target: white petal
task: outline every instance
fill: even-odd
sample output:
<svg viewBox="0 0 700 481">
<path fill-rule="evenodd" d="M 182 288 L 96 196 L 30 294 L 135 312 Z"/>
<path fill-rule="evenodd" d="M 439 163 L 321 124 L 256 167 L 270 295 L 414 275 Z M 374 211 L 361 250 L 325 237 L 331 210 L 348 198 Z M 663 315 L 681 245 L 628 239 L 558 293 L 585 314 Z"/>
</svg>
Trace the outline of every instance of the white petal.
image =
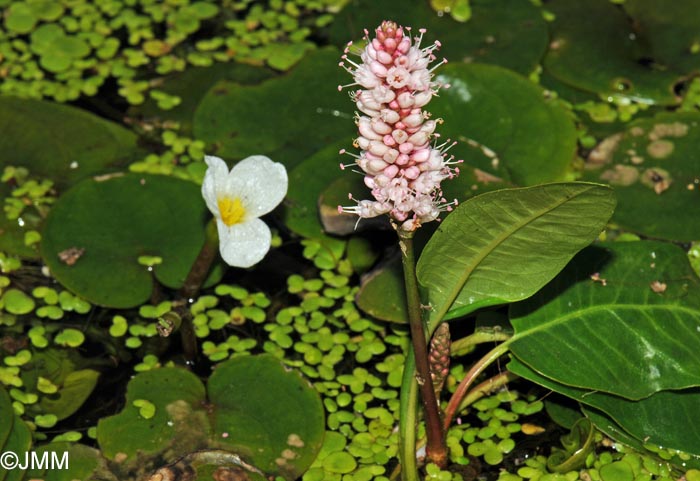
<svg viewBox="0 0 700 481">
<path fill-rule="evenodd" d="M 220 253 L 225 262 L 230 265 L 235 267 L 248 268 L 259 262 L 266 254 L 269 250 L 271 242 L 271 232 L 265 223 L 261 219 L 254 218 L 245 222 L 228 227 L 222 221 L 217 219 L 217 229 L 218 227 Z"/>
<path fill-rule="evenodd" d="M 228 182 L 228 190 L 234 197 L 240 197 L 246 212 L 246 218 L 259 217 L 273 210 L 284 198 L 287 192 L 288 180 L 286 169 L 282 164 L 274 162 L 267 157 L 260 155 L 255 155 L 247 158 L 236 164 L 229 175 Z"/>
<path fill-rule="evenodd" d="M 208 167 L 203 180 L 202 189 L 202 195 L 209 209 L 218 219 L 221 217 L 218 206 L 218 198 L 227 191 L 227 181 L 229 174 L 229 170 L 227 164 L 220 158 L 213 156 L 205 156 L 205 161 Z"/>
</svg>

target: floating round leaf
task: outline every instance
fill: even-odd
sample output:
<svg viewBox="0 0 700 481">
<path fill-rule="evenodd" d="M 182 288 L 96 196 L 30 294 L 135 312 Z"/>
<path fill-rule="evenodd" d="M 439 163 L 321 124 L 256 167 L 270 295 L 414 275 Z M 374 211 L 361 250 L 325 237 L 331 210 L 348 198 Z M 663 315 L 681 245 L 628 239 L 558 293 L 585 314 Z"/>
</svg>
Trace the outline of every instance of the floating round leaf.
<svg viewBox="0 0 700 481">
<path fill-rule="evenodd" d="M 256 154 L 265 154 L 291 168 L 316 151 L 341 137 L 351 139 L 353 134 L 353 111 L 345 96 L 337 91 L 337 85 L 346 81 L 346 73 L 337 66 L 341 53 L 333 48 L 327 48 L 312 53 L 299 63 L 288 75 L 272 79 L 255 86 L 246 86 L 224 81 L 214 85 L 201 102 L 194 116 L 194 132 L 196 137 L 217 146 L 216 156 L 239 159 Z M 283 157 L 273 153 L 284 148 L 288 149 Z"/>
<path fill-rule="evenodd" d="M 34 300 L 26 294 L 18 289 L 12 288 L 5 291 L 0 299 L 0 304 L 8 313 L 18 315 L 26 314 L 32 311 L 35 306 Z"/>
<path fill-rule="evenodd" d="M 193 183 L 168 177 L 128 174 L 104 179 L 87 179 L 61 196 L 46 219 L 41 250 L 43 258 L 54 276 L 65 286 L 94 304 L 113 307 L 135 307 L 150 298 L 153 285 L 153 276 L 168 287 L 180 288 L 204 242 L 206 211 L 198 186 Z M 164 260 L 151 271 L 138 263 L 139 256 L 159 256 Z"/>
<path fill-rule="evenodd" d="M 576 132 L 572 117 L 555 99 L 546 99 L 542 89 L 525 78 L 508 70 L 495 66 L 475 64 L 465 65 L 449 64 L 440 70 L 437 80 L 451 87 L 447 89 L 442 89 L 431 105 L 434 115 L 444 118 L 445 122 L 441 127 L 443 137 L 457 140 L 458 144 L 449 152 L 466 163 L 520 185 L 528 185 L 565 179 L 575 154 L 576 144 Z"/>
<path fill-rule="evenodd" d="M 189 67 L 184 71 L 171 75 L 164 79 L 164 84 L 158 89 L 167 95 L 181 98 L 181 103 L 168 111 L 168 118 L 180 123 L 183 132 L 191 132 L 194 113 L 199 103 L 212 86 L 220 80 L 228 80 L 243 85 L 255 84 L 272 76 L 270 70 L 239 63 L 217 63 L 209 67 L 204 68 L 196 67 Z M 161 110 L 157 104 L 157 99 L 153 97 L 140 106 L 131 107 L 129 113 L 146 117 L 154 117 L 162 114 Z"/>
<path fill-rule="evenodd" d="M 625 132 L 616 134 L 603 141 L 589 156 L 585 178 L 593 181 L 606 182 L 615 188 L 619 203 L 612 219 L 625 228 L 650 237 L 689 242 L 700 238 L 700 224 L 697 220 L 700 209 L 700 157 L 696 156 L 700 145 L 700 114 L 696 112 L 679 112 L 659 115 L 653 118 L 640 120 L 629 125 Z"/>
<path fill-rule="evenodd" d="M 544 63 L 545 69 L 555 77 L 563 82 L 579 89 L 607 96 L 619 96 L 643 103 L 669 105 L 677 103 L 678 99 L 674 93 L 674 86 L 684 76 L 669 69 L 654 68 L 651 52 L 644 50 L 645 40 L 642 33 L 635 29 L 632 23 L 622 10 L 608 0 L 559 0 L 546 6 L 555 16 L 550 26 L 552 39 Z"/>
<path fill-rule="evenodd" d="M 15 2 L 5 11 L 5 27 L 11 32 L 18 34 L 25 34 L 31 32 L 38 20 L 31 8 L 26 2 Z"/>
<path fill-rule="evenodd" d="M 125 407 L 119 414 L 101 419 L 98 424 L 97 439 L 103 454 L 110 460 L 120 453 L 126 456 L 127 462 L 138 463 L 137 453 L 158 453 L 170 448 L 176 456 L 192 451 L 193 446 L 202 445 L 208 433 L 208 425 L 201 409 L 205 399 L 204 387 L 199 379 L 191 372 L 178 368 L 160 368 L 139 374 L 130 381 L 127 390 Z M 147 401 L 136 403 L 152 407 L 152 417 L 145 419 L 140 412 L 142 408 L 133 404 L 138 400 Z"/>
<path fill-rule="evenodd" d="M 635 21 L 638 31 L 642 32 L 649 41 L 655 61 L 659 62 L 683 72 L 697 72 L 700 67 L 700 60 L 698 56 L 700 45 L 700 10 L 694 0 L 675 0 L 671 9 L 667 3 L 657 0 L 627 0 L 623 5 L 624 10 Z"/>
<path fill-rule="evenodd" d="M 429 3 L 421 0 L 385 0 L 381 2 L 363 0 L 351 3 L 338 14 L 330 29 L 330 38 L 333 43 L 343 48 L 350 39 L 361 37 L 362 28 L 380 24 L 386 17 L 386 12 L 391 11 L 393 20 L 403 25 L 415 27 L 414 34 L 419 27 L 428 29 L 426 37 L 439 39 L 442 45 L 439 55 L 447 57 L 450 62 L 475 61 L 496 64 L 527 74 L 531 73 L 538 65 L 548 43 L 547 26 L 539 9 L 530 3 L 517 0 L 471 0 L 471 20 L 467 23 L 458 23 L 445 16 L 437 16 L 430 8 Z M 465 2 L 457 1 L 448 3 L 462 4 L 462 9 L 457 12 L 464 19 L 465 11 L 463 7 Z"/>
<path fill-rule="evenodd" d="M 0 100 L 0 130 L 3 134 L 0 138 L 0 149 L 3 153 L 2 165 L 22 166 L 28 168 L 32 175 L 50 178 L 59 188 L 83 178 L 124 164 L 140 155 L 136 144 L 137 136 L 123 127 L 104 120 L 94 115 L 70 106 L 36 100 L 2 96 Z"/>
<path fill-rule="evenodd" d="M 19 415 L 15 414 L 11 404 L 11 400 L 4 388 L 0 386 L 0 451 L 5 453 L 9 452 L 21 454 L 27 452 L 32 444 L 32 436 L 31 432 Z M 0 473 L 4 474 L 9 473 L 12 477 L 3 477 L 4 480 L 19 480 L 23 479 L 23 470 L 19 468 L 8 471 L 3 467 Z M 12 463 L 14 458 L 5 456 L 3 460 Z M 24 457 L 20 457 L 18 461 L 22 461 Z"/>
<path fill-rule="evenodd" d="M 40 479 L 44 481 L 63 481 L 93 478 L 102 466 L 103 459 L 96 449 L 80 444 L 76 444 L 68 442 L 52 442 L 52 443 L 32 448 L 38 459 L 56 460 L 56 462 L 39 463 L 27 472 L 27 479 Z"/>
<path fill-rule="evenodd" d="M 218 365 L 208 382 L 209 399 L 215 407 L 213 422 L 214 431 L 220 442 L 266 473 L 279 475 L 289 480 L 295 480 L 308 469 L 320 450 L 324 434 L 324 411 L 319 395 L 297 372 L 287 370 L 278 359 L 270 355 L 260 355 L 235 358 Z"/>
</svg>

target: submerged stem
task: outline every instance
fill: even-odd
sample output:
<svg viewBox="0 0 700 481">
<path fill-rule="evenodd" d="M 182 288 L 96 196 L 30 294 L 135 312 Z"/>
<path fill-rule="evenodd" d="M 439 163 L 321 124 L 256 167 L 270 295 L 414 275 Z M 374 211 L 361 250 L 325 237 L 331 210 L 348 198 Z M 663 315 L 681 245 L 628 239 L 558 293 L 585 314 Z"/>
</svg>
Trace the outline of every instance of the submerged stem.
<svg viewBox="0 0 700 481">
<path fill-rule="evenodd" d="M 491 364 L 508 351 L 509 347 L 508 340 L 498 345 L 473 365 L 462 380 L 451 398 L 445 410 L 443 421 L 444 428 L 448 429 L 466 394 L 469 388 L 480 374 Z"/>
<path fill-rule="evenodd" d="M 398 229 L 402 259 L 407 302 L 407 306 L 415 364 L 417 372 L 416 379 L 411 380 L 404 376 L 404 382 L 417 382 L 420 390 L 426 423 L 427 443 L 426 451 L 427 457 L 430 461 L 441 467 L 445 467 L 447 463 L 447 452 L 442 425 L 440 418 L 439 408 L 430 375 L 425 329 L 421 314 L 421 305 L 416 274 L 416 267 L 413 243 L 413 236 L 414 232 Z M 415 458 L 415 440 L 414 438 L 413 447 Z M 411 429 L 411 426 L 406 425 L 405 429 Z"/>
<path fill-rule="evenodd" d="M 400 394 L 399 435 L 399 458 L 401 467 L 402 481 L 420 481 L 417 469 L 416 456 L 417 401 L 418 397 L 417 383 L 415 381 L 415 359 L 413 353 L 413 349 L 409 347 L 404 368 Z"/>
<path fill-rule="evenodd" d="M 180 295 L 185 299 L 185 305 L 188 305 L 190 299 L 194 298 L 198 293 L 206 279 L 218 251 L 218 234 L 216 228 L 216 221 L 212 220 L 206 227 L 206 231 L 205 242 L 191 268 L 180 291 Z M 185 359 L 190 362 L 195 361 L 197 354 L 197 343 L 191 313 L 188 311 L 182 313 L 182 322 L 180 328 L 181 338 Z"/>
</svg>

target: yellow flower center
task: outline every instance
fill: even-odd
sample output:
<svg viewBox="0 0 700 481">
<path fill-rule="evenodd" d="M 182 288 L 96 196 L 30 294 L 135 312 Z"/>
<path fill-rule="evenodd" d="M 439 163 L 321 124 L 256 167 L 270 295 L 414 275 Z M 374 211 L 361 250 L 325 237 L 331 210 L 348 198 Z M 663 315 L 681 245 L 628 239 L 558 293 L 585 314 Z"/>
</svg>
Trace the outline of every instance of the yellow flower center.
<svg viewBox="0 0 700 481">
<path fill-rule="evenodd" d="M 228 227 L 241 222 L 245 215 L 245 209 L 239 197 L 231 199 L 230 197 L 223 197 L 218 199 L 217 203 L 218 205 L 222 220 Z"/>
</svg>

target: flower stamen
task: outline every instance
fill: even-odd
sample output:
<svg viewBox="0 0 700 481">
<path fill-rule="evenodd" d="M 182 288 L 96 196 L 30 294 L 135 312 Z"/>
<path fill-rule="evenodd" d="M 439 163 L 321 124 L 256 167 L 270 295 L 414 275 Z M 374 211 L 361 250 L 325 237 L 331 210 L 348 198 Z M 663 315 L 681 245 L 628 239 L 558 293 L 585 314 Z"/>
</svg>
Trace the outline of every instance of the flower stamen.
<svg viewBox="0 0 700 481">
<path fill-rule="evenodd" d="M 245 216 L 246 211 L 240 198 L 220 197 L 217 202 L 223 223 L 230 227 L 230 226 L 241 223 Z"/>
</svg>

